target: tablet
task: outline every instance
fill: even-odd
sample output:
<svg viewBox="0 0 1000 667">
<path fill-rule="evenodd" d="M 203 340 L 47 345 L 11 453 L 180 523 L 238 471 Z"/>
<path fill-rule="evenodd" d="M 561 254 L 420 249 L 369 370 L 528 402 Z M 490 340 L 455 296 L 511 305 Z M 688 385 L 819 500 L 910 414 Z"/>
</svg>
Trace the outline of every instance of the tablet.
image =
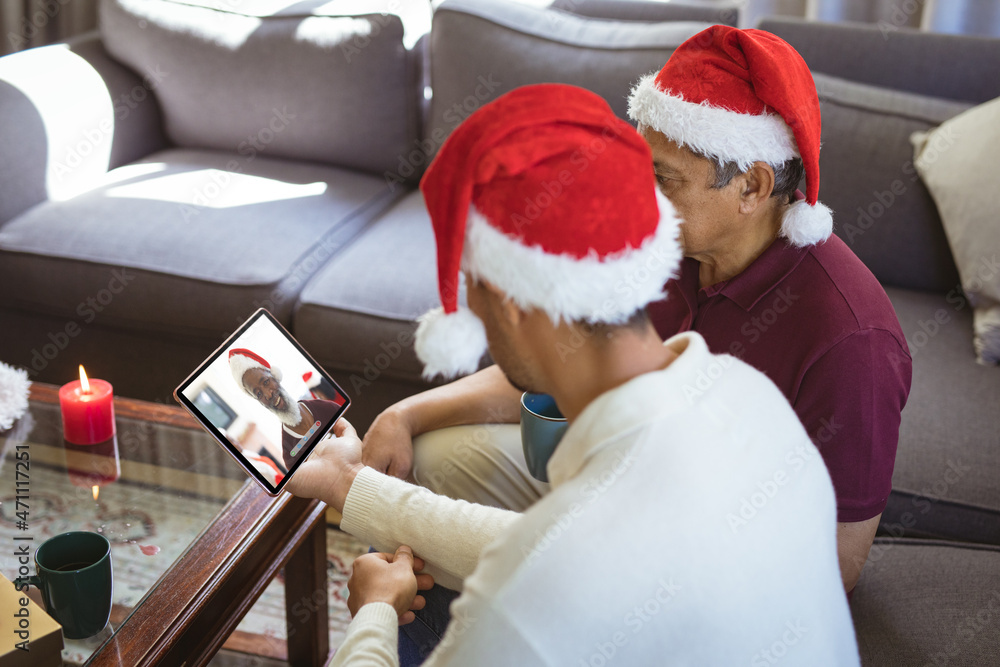
<svg viewBox="0 0 1000 667">
<path fill-rule="evenodd" d="M 278 495 L 296 470 L 349 407 L 351 401 L 336 383 L 267 310 L 259 309 L 189 376 L 174 392 L 174 396 L 268 494 Z"/>
</svg>

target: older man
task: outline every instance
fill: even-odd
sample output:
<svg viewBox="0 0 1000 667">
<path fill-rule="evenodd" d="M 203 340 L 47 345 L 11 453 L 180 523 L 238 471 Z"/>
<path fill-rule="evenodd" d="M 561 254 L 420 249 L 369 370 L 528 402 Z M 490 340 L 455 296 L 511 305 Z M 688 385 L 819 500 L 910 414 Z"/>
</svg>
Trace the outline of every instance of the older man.
<svg viewBox="0 0 1000 667">
<path fill-rule="evenodd" d="M 441 308 L 422 319 L 416 347 L 429 373 L 451 375 L 477 363 L 486 347 L 513 386 L 551 394 L 571 424 L 548 465 L 553 492 L 522 514 L 446 498 L 361 465 L 361 442 L 346 424 L 318 449 L 290 482 L 292 493 L 319 497 L 344 512 L 341 527 L 387 551 L 361 557 L 355 564 L 349 603 L 355 615 L 334 664 L 395 665 L 397 623 L 410 620 L 417 590 L 431 583 L 416 579 L 414 553 L 465 585 L 446 633 L 428 665 L 510 665 L 681 664 L 766 664 L 779 655 L 798 665 L 858 665 L 857 649 L 837 564 L 833 489 L 821 458 L 782 394 L 763 374 L 729 355 L 712 355 L 697 332 L 685 332 L 663 343 L 643 311 L 678 265 L 677 218 L 647 169 L 651 156 L 645 142 L 596 95 L 575 87 L 547 84 L 518 89 L 475 112 L 445 143 L 422 183 L 437 238 Z M 517 220 L 525 197 L 536 197 L 555 177 L 568 189 L 527 226 Z M 762 486 L 778 486 L 748 524 L 734 529 L 726 519 Z M 454 289 L 461 268 L 467 277 L 469 310 L 459 307 Z M 691 398 L 685 390 L 707 374 L 714 382 Z M 575 160 L 590 146 L 600 147 L 591 160 Z M 572 348 L 572 360 L 552 352 Z"/>
<path fill-rule="evenodd" d="M 631 94 L 630 111 L 651 147 L 657 180 L 684 220 L 681 231 L 685 257 L 679 278 L 668 285 L 670 299 L 649 306 L 650 317 L 663 338 L 688 329 L 702 333 L 713 352 L 734 354 L 764 372 L 780 387 L 821 452 L 832 476 L 838 500 L 838 545 L 845 589 L 850 592 L 858 581 L 889 493 L 901 412 L 910 388 L 911 360 L 892 306 L 876 279 L 839 239 L 833 236 L 830 210 L 818 203 L 820 114 L 816 90 L 807 66 L 790 45 L 766 32 L 714 26 L 682 44 L 659 73 L 645 77 Z M 403 478 L 408 475 L 437 492 L 514 509 L 525 509 L 546 493 L 548 488 L 527 474 L 516 428 L 463 428 L 458 425 L 516 421 L 518 393 L 493 366 L 456 382 L 408 398 L 382 412 L 365 436 L 365 463 Z M 797 201 L 796 188 L 804 172 L 807 186 L 804 201 Z M 752 513 L 752 508 L 734 517 L 736 525 Z"/>
<path fill-rule="evenodd" d="M 252 397 L 279 419 L 282 425 L 281 437 L 283 458 L 286 471 L 292 467 L 309 436 L 317 431 L 321 425 L 333 419 L 339 412 L 344 399 L 337 394 L 333 400 L 318 399 L 296 400 L 281 384 L 282 374 L 279 368 L 273 367 L 261 356 L 248 349 L 237 348 L 229 351 L 228 362 L 234 379 L 243 391 Z"/>
</svg>

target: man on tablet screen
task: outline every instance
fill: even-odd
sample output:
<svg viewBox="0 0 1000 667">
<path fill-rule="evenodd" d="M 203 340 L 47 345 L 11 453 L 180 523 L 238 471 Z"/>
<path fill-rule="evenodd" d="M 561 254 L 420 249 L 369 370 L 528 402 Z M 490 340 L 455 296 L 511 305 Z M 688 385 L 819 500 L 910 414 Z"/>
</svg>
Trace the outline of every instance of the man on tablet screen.
<svg viewBox="0 0 1000 667">
<path fill-rule="evenodd" d="M 243 390 L 276 416 L 282 422 L 282 447 L 284 466 L 290 470 L 297 456 L 312 434 L 336 416 L 344 399 L 337 394 L 333 400 L 314 399 L 297 401 L 281 384 L 282 374 L 279 368 L 273 367 L 261 356 L 246 348 L 236 348 L 229 352 L 229 365 L 234 378 Z"/>
</svg>

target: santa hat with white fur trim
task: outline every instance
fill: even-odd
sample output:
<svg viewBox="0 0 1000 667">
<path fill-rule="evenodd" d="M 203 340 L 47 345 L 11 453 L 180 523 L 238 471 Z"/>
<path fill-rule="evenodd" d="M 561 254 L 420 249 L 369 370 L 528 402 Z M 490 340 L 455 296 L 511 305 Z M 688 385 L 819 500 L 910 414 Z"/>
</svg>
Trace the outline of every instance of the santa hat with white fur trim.
<svg viewBox="0 0 1000 667">
<path fill-rule="evenodd" d="M 252 369 L 256 368 L 264 370 L 268 370 L 275 379 L 280 382 L 282 378 L 282 374 L 279 368 L 273 367 L 262 357 L 248 349 L 242 348 L 238 348 L 230 350 L 228 357 L 229 366 L 233 376 L 239 386 L 246 391 L 243 381 L 243 377 L 246 372 Z"/>
<path fill-rule="evenodd" d="M 416 354 L 425 363 L 424 377 L 448 376 L 475 371 L 487 347 L 483 324 L 470 310 L 458 307 L 460 270 L 492 284 L 523 309 L 541 309 L 553 320 L 619 324 L 652 301 L 664 298 L 664 283 L 675 275 L 682 254 L 677 239 L 679 221 L 670 203 L 659 193 L 651 167 L 652 158 L 648 146 L 629 124 L 616 117 L 602 97 L 583 89 L 559 84 L 540 84 L 517 89 L 480 108 L 450 135 L 420 182 L 436 236 L 439 289 L 442 305 L 421 317 L 416 336 Z"/>
<path fill-rule="evenodd" d="M 743 30 L 716 24 L 679 45 L 660 72 L 643 77 L 631 92 L 628 111 L 630 118 L 707 157 L 738 164 L 744 172 L 757 160 L 776 168 L 793 157 L 802 157 L 806 178 L 806 200 L 793 203 L 783 216 L 781 234 L 796 246 L 809 246 L 826 240 L 832 232 L 832 211 L 818 201 L 821 118 L 817 92 L 809 68 L 793 47 L 775 35 L 761 30 Z"/>
</svg>

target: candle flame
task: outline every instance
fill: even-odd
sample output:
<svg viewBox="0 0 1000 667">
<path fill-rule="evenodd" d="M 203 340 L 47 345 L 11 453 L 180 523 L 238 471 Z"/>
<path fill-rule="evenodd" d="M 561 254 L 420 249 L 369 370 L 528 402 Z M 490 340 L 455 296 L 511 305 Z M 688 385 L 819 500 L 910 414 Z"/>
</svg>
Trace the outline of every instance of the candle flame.
<svg viewBox="0 0 1000 667">
<path fill-rule="evenodd" d="M 98 499 L 99 491 L 99 486 L 95 485 L 92 488 L 92 494 L 95 501 L 99 500 Z"/>
<path fill-rule="evenodd" d="M 90 393 L 91 390 L 89 381 L 84 369 L 81 363 L 79 367 L 80 378 L 81 386 L 83 393 Z"/>
</svg>

